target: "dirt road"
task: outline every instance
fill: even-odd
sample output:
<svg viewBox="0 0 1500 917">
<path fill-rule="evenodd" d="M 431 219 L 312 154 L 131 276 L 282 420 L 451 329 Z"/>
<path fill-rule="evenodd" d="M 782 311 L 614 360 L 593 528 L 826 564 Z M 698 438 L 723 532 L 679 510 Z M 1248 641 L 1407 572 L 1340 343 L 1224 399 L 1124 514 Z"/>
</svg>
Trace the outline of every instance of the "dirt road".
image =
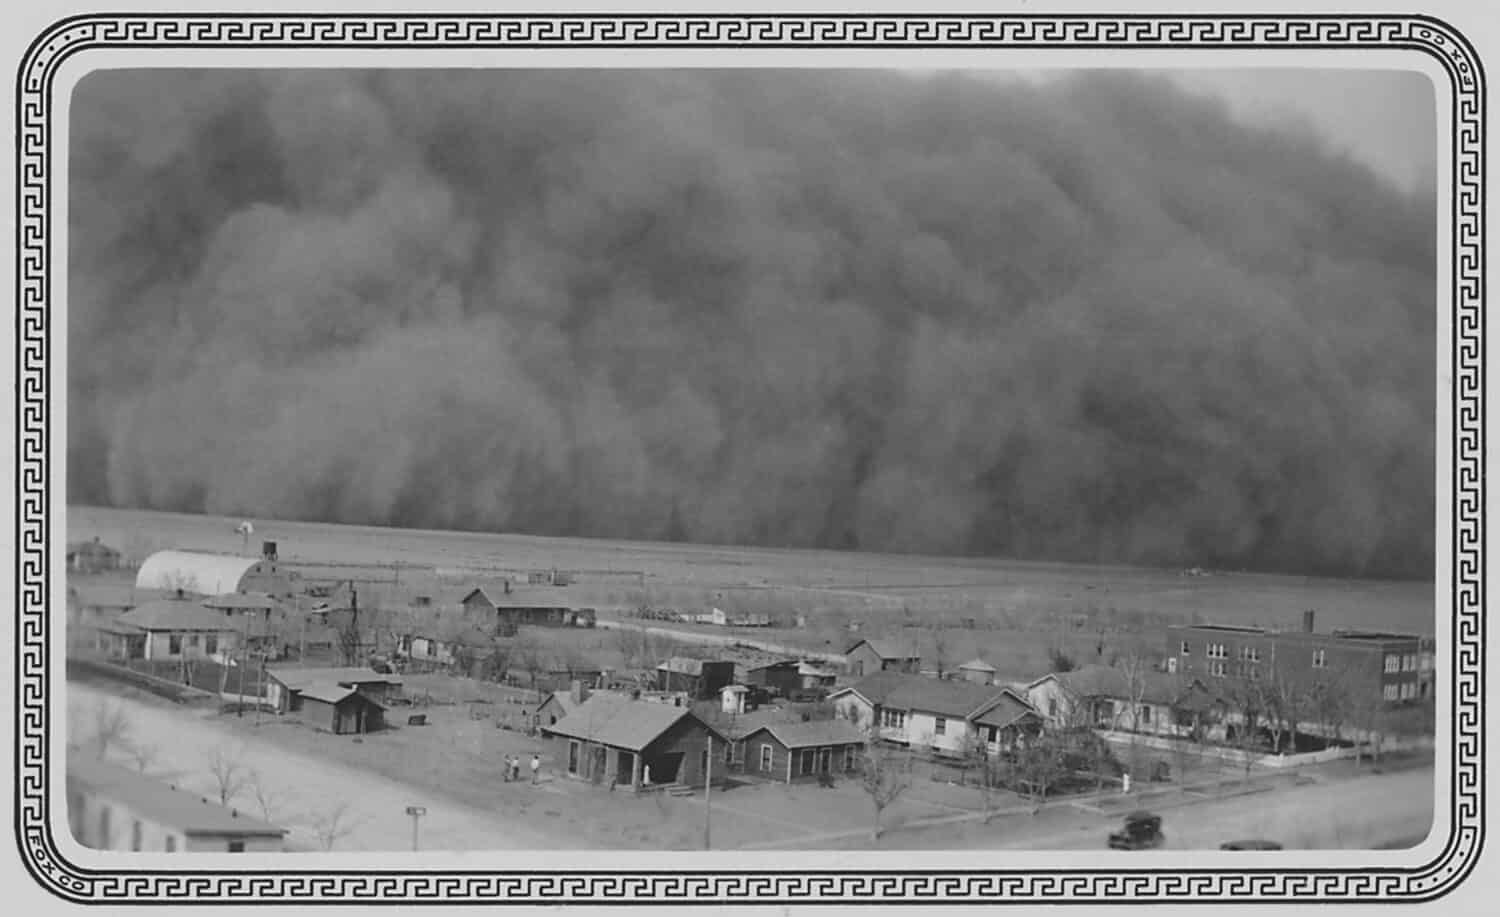
<svg viewBox="0 0 1500 917">
<path fill-rule="evenodd" d="M 1244 839 L 1270 839 L 1295 849 L 1371 849 L 1392 841 L 1425 837 L 1432 823 L 1434 796 L 1432 769 L 1426 768 L 1398 773 L 1366 776 L 1171 808 L 1162 811 L 1167 849 L 1213 849 L 1223 842 Z M 1099 849 L 1118 820 L 1092 816 L 1052 831 L 976 844 L 992 849 Z"/>
<path fill-rule="evenodd" d="M 423 805 L 427 812 L 420 825 L 420 847 L 425 850 L 547 849 L 551 845 L 543 835 L 526 825 L 430 797 L 394 781 L 274 746 L 256 747 L 214 721 L 218 715 L 184 708 L 168 709 L 111 694 L 90 685 L 72 682 L 67 686 L 70 717 L 86 740 L 91 712 L 99 703 L 120 704 L 129 720 L 129 742 L 155 750 L 146 772 L 196 793 L 218 799 L 218 784 L 209 767 L 209 759 L 216 748 L 231 749 L 242 770 L 257 773 L 272 795 L 271 820 L 291 830 L 292 847 L 321 850 L 315 826 L 343 802 L 348 806 L 343 818 L 350 832 L 336 841 L 334 850 L 410 850 L 413 824 L 405 812 L 408 805 Z M 262 814 L 253 787 L 246 784 L 234 797 L 230 804 L 257 817 Z M 109 757 L 134 769 L 137 763 L 124 749 L 112 752 Z M 328 741 L 351 741 L 346 737 L 328 737 Z"/>
</svg>

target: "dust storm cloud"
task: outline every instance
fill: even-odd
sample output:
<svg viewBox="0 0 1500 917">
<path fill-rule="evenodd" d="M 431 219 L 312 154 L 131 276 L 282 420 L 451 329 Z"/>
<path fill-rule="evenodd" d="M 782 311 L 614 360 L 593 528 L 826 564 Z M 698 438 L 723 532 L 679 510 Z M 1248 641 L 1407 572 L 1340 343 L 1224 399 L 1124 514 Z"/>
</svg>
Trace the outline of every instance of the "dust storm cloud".
<svg viewBox="0 0 1500 917">
<path fill-rule="evenodd" d="M 405 526 L 1391 576 L 1430 576 L 1433 554 L 1435 205 L 1432 192 L 1408 193 L 1303 134 L 1239 126 L 1220 105 L 1147 77 L 1097 72 L 1043 84 L 861 72 L 683 71 L 137 72 L 94 73 L 76 91 L 71 112 L 68 495 L 75 503 Z"/>
</svg>

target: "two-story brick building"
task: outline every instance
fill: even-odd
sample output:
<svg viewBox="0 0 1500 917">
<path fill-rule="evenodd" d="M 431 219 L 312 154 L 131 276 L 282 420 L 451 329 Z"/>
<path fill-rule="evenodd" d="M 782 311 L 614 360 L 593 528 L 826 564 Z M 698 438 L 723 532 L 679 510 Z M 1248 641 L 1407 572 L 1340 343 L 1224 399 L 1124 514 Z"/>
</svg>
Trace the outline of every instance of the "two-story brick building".
<svg viewBox="0 0 1500 917">
<path fill-rule="evenodd" d="M 1378 692 L 1381 698 L 1391 704 L 1431 698 L 1435 676 L 1434 641 L 1417 635 L 1386 632 L 1343 630 L 1321 633 L 1315 632 L 1313 612 L 1305 612 L 1301 631 L 1278 631 L 1265 628 L 1210 624 L 1174 626 L 1167 628 L 1164 658 L 1164 671 L 1197 678 L 1212 689 L 1215 684 L 1264 680 L 1275 676 L 1310 685 L 1338 681 L 1354 689 Z"/>
</svg>

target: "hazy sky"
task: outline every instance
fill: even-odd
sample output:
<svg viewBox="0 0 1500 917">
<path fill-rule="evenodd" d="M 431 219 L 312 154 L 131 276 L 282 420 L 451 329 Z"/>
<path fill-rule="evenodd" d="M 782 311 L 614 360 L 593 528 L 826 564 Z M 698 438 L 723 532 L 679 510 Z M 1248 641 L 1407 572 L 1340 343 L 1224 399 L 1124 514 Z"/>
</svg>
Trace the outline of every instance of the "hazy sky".
<svg viewBox="0 0 1500 917">
<path fill-rule="evenodd" d="M 1435 173 L 1436 124 L 1435 95 L 1430 79 L 1420 73 L 1399 71 L 1305 70 L 1222 70 L 1180 71 L 1174 76 L 1181 86 L 1224 97 L 1237 115 L 1251 122 L 1270 123 L 1297 118 L 1326 137 L 1334 149 L 1352 154 L 1409 189 L 1433 180 Z"/>
</svg>

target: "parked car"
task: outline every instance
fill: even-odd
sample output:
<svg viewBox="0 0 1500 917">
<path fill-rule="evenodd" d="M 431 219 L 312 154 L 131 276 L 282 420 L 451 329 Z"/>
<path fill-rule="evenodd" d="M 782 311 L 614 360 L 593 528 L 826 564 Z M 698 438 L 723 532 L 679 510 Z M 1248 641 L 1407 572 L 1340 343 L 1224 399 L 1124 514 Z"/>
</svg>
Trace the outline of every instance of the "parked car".
<svg viewBox="0 0 1500 917">
<path fill-rule="evenodd" d="M 1283 845 L 1278 842 L 1267 840 L 1253 839 L 1251 840 L 1241 840 L 1226 842 L 1220 845 L 1220 850 L 1283 850 Z"/>
<path fill-rule="evenodd" d="M 1109 834 L 1108 845 L 1111 849 L 1133 850 L 1150 849 L 1161 846 L 1165 838 L 1161 828 L 1162 820 L 1160 816 L 1144 811 L 1134 811 L 1125 816 L 1122 830 Z"/>
</svg>

